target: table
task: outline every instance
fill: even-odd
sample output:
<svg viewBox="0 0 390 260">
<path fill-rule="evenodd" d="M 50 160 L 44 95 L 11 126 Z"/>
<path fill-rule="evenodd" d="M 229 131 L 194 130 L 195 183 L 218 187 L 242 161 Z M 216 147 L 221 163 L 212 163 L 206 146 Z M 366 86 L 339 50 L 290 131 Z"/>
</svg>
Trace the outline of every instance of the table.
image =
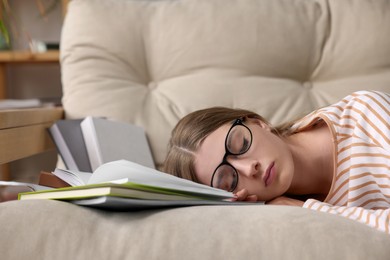
<svg viewBox="0 0 390 260">
<path fill-rule="evenodd" d="M 8 165 L 7 163 L 10 162 L 37 154 L 54 149 L 55 147 L 48 133 L 47 128 L 51 126 L 56 121 L 63 118 L 64 113 L 62 107 L 51 107 L 47 108 L 16 109 L 10 110 L 0 110 L 0 164 L 3 170 L 2 172 L 4 176 L 0 176 L 1 179 L 8 180 L 9 178 L 7 169 Z"/>
</svg>

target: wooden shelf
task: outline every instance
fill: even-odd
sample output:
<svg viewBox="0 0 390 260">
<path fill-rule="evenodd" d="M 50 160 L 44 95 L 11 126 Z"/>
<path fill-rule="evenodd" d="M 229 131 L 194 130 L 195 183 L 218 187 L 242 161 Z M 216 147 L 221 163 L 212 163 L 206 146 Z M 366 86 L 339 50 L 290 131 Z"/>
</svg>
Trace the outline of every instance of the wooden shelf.
<svg viewBox="0 0 390 260">
<path fill-rule="evenodd" d="M 59 51 L 55 50 L 51 50 L 41 53 L 33 53 L 29 51 L 0 51 L 0 63 L 47 63 L 52 62 L 54 63 L 59 62 Z"/>
<path fill-rule="evenodd" d="M 63 111 L 62 107 L 54 107 L 50 108 L 17 109 L 9 110 L 0 110 L 0 165 L 6 163 L 33 155 L 50 150 L 55 148 L 47 131 L 47 128 L 51 126 L 56 121 L 63 118 Z"/>
<path fill-rule="evenodd" d="M 8 162 L 10 162 L 50 150 L 55 149 L 55 147 L 48 133 L 47 129 L 56 121 L 63 118 L 64 114 L 62 107 L 54 107 L 50 108 L 15 109 L 9 110 L 0 110 L 0 180 L 11 180 Z"/>
<path fill-rule="evenodd" d="M 7 97 L 6 88 L 6 66 L 9 64 L 34 64 L 38 63 L 42 64 L 47 63 L 45 64 L 59 63 L 59 50 L 51 50 L 41 53 L 35 53 L 28 51 L 0 51 L 0 99 L 4 99 Z"/>
</svg>

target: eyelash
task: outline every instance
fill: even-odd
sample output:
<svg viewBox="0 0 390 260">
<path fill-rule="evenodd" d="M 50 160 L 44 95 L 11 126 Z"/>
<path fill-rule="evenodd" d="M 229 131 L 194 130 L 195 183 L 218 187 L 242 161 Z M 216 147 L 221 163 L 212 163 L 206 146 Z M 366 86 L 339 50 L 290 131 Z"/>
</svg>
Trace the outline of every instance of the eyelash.
<svg viewBox="0 0 390 260">
<path fill-rule="evenodd" d="M 241 150 L 240 153 L 241 153 L 246 150 L 247 150 L 248 144 L 249 146 L 249 141 L 247 139 L 243 138 L 244 142 L 243 140 L 243 145 Z"/>
</svg>

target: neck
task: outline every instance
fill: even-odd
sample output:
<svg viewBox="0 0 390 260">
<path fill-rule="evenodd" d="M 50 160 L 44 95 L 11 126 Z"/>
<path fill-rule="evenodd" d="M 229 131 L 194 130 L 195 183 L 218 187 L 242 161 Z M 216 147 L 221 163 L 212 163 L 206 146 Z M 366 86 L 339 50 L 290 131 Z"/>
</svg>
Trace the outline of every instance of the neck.
<svg viewBox="0 0 390 260">
<path fill-rule="evenodd" d="M 327 126 L 324 124 L 321 126 L 311 129 L 293 135 L 286 138 L 292 153 L 294 162 L 294 176 L 287 194 L 296 195 L 305 195 L 322 200 L 324 200 L 330 189 L 332 182 L 334 169 L 333 154 L 333 144 L 330 132 Z"/>
</svg>

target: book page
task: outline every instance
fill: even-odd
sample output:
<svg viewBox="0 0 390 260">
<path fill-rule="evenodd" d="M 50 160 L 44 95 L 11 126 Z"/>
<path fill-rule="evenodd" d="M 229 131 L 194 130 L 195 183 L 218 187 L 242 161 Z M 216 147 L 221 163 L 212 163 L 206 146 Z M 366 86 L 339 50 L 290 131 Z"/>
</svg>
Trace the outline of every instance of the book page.
<svg viewBox="0 0 390 260">
<path fill-rule="evenodd" d="M 56 168 L 52 173 L 67 183 L 72 186 L 76 186 L 85 185 L 87 184 L 92 175 L 92 173 L 78 171 L 72 170 L 68 170 Z"/>
<path fill-rule="evenodd" d="M 157 170 L 140 165 L 136 163 L 124 160 L 119 160 L 104 164 L 97 168 L 88 182 L 88 184 L 93 184 L 123 179 L 127 179 L 130 182 L 163 188 L 189 192 L 199 193 L 207 195 L 215 195 L 220 196 L 233 197 L 233 193 L 219 189 L 213 188 L 209 186 L 197 183 L 161 172 Z"/>
</svg>

